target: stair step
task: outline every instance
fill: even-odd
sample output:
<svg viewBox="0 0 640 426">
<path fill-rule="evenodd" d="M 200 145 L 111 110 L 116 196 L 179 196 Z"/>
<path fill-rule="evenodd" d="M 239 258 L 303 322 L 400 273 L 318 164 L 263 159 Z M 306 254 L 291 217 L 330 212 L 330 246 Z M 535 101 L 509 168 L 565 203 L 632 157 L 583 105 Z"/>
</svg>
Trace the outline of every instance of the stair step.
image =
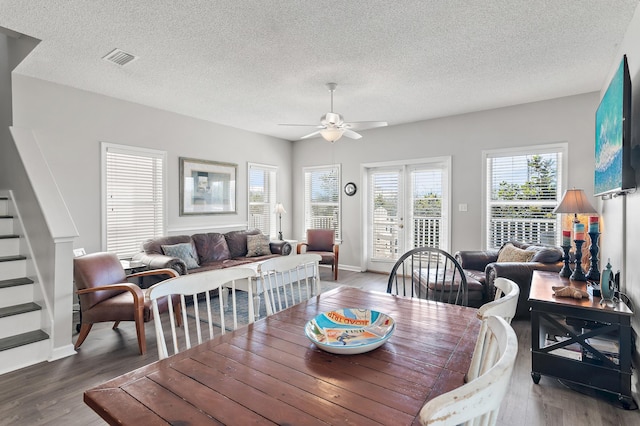
<svg viewBox="0 0 640 426">
<path fill-rule="evenodd" d="M 19 278 L 27 276 L 27 257 L 20 255 L 0 255 L 0 277 L 3 279 L 12 279 Z"/>
<path fill-rule="evenodd" d="M 0 339 L 0 351 L 4 351 L 10 349 L 26 345 L 40 341 L 45 340 L 49 338 L 48 334 L 41 330 L 35 330 L 29 332 L 23 333 L 18 335 Z"/>
<path fill-rule="evenodd" d="M 25 277 L 21 277 L 23 278 L 17 278 L 4 280 L 0 280 L 0 288 L 5 288 L 24 285 L 33 284 L 34 282 L 33 280 Z"/>
<path fill-rule="evenodd" d="M 27 303 L 0 308 L 0 318 L 15 315 L 21 314 L 34 311 L 41 310 L 41 308 L 38 304 L 31 302 Z"/>
<path fill-rule="evenodd" d="M 0 262 L 5 262 L 21 260 L 26 260 L 26 256 L 20 255 L 15 255 L 13 256 L 4 256 L 0 257 Z"/>
</svg>

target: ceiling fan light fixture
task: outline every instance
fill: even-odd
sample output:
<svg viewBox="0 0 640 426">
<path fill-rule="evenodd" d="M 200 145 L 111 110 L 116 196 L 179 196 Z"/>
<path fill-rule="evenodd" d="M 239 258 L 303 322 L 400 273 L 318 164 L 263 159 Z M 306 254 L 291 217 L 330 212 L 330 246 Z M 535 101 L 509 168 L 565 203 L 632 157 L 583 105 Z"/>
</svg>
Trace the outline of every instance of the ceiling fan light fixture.
<svg viewBox="0 0 640 426">
<path fill-rule="evenodd" d="M 333 143 L 341 138 L 344 132 L 344 129 L 338 128 L 325 128 L 320 131 L 321 136 L 327 141 Z"/>
<path fill-rule="evenodd" d="M 338 126 L 342 124 L 343 120 L 340 114 L 331 112 L 329 112 L 324 115 L 321 119 L 321 124 L 325 125 Z"/>
</svg>

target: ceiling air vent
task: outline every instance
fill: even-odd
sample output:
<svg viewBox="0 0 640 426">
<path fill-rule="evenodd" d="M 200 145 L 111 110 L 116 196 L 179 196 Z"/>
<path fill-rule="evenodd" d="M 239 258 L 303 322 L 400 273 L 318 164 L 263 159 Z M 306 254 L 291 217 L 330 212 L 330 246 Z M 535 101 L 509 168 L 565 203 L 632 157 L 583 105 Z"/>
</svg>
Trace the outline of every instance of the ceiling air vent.
<svg viewBox="0 0 640 426">
<path fill-rule="evenodd" d="M 118 66 L 123 66 L 137 59 L 137 57 L 133 55 L 116 48 L 101 59 L 117 64 Z"/>
</svg>

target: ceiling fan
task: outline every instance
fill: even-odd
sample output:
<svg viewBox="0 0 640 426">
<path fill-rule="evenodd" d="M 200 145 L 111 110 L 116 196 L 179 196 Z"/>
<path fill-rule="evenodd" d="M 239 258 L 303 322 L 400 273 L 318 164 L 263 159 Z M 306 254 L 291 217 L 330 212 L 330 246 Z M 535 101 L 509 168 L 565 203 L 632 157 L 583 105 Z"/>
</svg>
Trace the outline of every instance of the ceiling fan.
<svg viewBox="0 0 640 426">
<path fill-rule="evenodd" d="M 340 139 L 343 135 L 352 139 L 359 139 L 363 136 L 353 130 L 364 130 L 379 127 L 387 126 L 387 122 L 379 121 L 344 122 L 341 115 L 333 111 L 333 95 L 338 83 L 327 83 L 326 85 L 331 93 L 331 110 L 320 118 L 320 125 L 312 124 L 279 124 L 285 126 L 291 126 L 314 127 L 320 129 L 299 138 L 304 139 L 310 138 L 319 134 L 326 140 L 332 143 Z"/>
</svg>

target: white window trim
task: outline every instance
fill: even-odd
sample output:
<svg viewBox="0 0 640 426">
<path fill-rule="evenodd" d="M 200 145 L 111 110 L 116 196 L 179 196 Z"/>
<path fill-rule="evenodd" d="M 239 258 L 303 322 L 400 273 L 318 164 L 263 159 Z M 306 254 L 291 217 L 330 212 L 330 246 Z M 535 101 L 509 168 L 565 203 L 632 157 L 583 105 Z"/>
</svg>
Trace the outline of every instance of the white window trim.
<svg viewBox="0 0 640 426">
<path fill-rule="evenodd" d="M 167 166 L 167 155 L 166 151 L 152 149 L 106 142 L 101 142 L 101 218 L 101 249 L 106 252 L 107 242 L 107 216 L 106 218 L 107 194 L 106 159 L 107 151 L 121 152 L 129 154 L 144 153 L 161 158 L 164 172 L 162 177 L 163 197 L 163 213 L 162 228 L 166 235 L 167 225 L 167 214 L 168 210 L 167 205 L 168 201 L 167 192 L 167 177 L 168 173 Z"/>
<path fill-rule="evenodd" d="M 275 173 L 275 180 L 274 185 L 273 198 L 270 202 L 269 212 L 272 217 L 271 223 L 273 224 L 270 228 L 270 236 L 272 239 L 276 239 L 278 235 L 278 228 L 279 224 L 277 221 L 277 215 L 273 212 L 275 208 L 276 203 L 279 202 L 278 193 L 278 167 L 276 166 L 249 162 L 247 164 L 247 221 L 249 221 L 250 215 L 250 183 L 251 169 L 253 168 L 272 171 Z"/>
<path fill-rule="evenodd" d="M 487 150 L 482 150 L 482 181 L 481 220 L 482 226 L 480 227 L 481 237 L 481 247 L 486 248 L 487 246 L 487 184 L 487 160 L 493 157 L 525 155 L 531 155 L 548 153 L 553 152 L 561 152 L 560 176 L 557 177 L 561 195 L 567 187 L 568 163 L 568 142 L 560 142 L 555 143 L 537 145 Z M 558 230 L 560 236 L 561 228 L 559 225 Z"/>
</svg>

